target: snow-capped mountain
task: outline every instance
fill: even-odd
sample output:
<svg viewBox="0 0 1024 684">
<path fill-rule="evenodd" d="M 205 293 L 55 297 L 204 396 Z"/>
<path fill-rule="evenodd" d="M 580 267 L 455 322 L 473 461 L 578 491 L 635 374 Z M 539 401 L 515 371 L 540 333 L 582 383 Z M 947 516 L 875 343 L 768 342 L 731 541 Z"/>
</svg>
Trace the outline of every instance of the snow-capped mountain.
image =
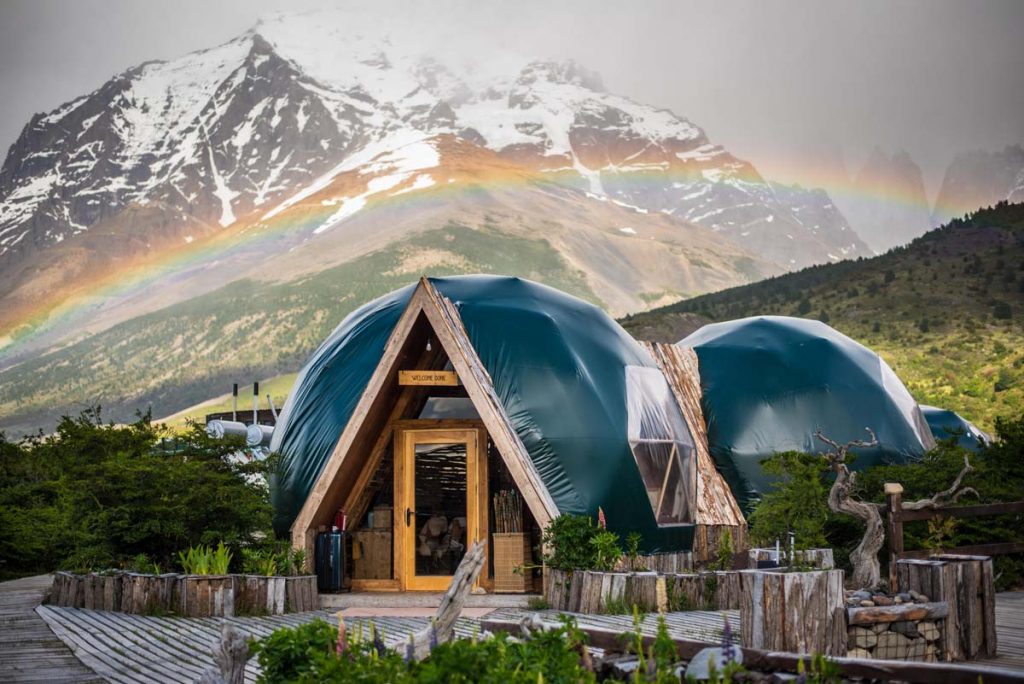
<svg viewBox="0 0 1024 684">
<path fill-rule="evenodd" d="M 10 315 L 0 321 L 0 331 L 17 323 L 19 307 L 81 288 L 89 277 L 166 249 L 202 243 L 231 231 L 253 230 L 357 167 L 366 181 L 351 197 L 341 198 L 331 225 L 350 219 L 372 201 L 402 191 L 426 191 L 446 174 L 447 158 L 432 159 L 433 176 L 396 178 L 393 165 L 373 163 L 398 142 L 449 136 L 493 154 L 505 165 L 533 173 L 535 178 L 579 193 L 586 201 L 663 214 L 680 223 L 707 227 L 747 252 L 790 268 L 869 253 L 822 192 L 774 188 L 751 166 L 710 141 L 699 127 L 679 116 L 607 92 L 598 76 L 573 63 L 520 60 L 506 54 L 469 64 L 409 49 L 402 35 L 415 29 L 371 14 L 348 11 L 276 16 L 229 43 L 169 61 L 144 63 L 113 78 L 103 86 L 29 122 L 0 169 L 0 297 Z M 317 239 L 327 228 L 310 224 L 305 239 Z"/>
<path fill-rule="evenodd" d="M 933 221 L 938 224 L 982 207 L 990 206 L 1002 200 L 1014 202 L 1024 201 L 1024 146 L 1006 146 L 1002 151 L 994 152 L 975 150 L 957 155 L 946 171 L 934 208 Z"/>
<path fill-rule="evenodd" d="M 907 243 L 931 229 L 930 214 L 921 169 L 905 151 L 889 154 L 875 146 L 852 184 L 852 194 L 836 197 L 840 208 L 860 237 L 876 252 L 881 253 L 893 247 Z"/>
</svg>

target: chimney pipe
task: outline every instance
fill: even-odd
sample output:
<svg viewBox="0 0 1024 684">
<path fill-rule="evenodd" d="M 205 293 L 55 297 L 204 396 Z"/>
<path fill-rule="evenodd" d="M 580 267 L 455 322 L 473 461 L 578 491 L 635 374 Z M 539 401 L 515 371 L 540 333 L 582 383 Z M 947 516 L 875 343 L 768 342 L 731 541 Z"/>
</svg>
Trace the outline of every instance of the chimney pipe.
<svg viewBox="0 0 1024 684">
<path fill-rule="evenodd" d="M 238 391 L 238 384 L 234 382 L 233 387 L 233 399 L 232 404 L 233 408 L 232 413 L 232 421 L 237 423 L 237 413 Z"/>
<path fill-rule="evenodd" d="M 253 419 L 252 424 L 257 425 L 259 421 L 258 420 L 258 412 L 259 390 L 259 385 L 258 381 L 254 382 L 253 389 Z"/>
</svg>

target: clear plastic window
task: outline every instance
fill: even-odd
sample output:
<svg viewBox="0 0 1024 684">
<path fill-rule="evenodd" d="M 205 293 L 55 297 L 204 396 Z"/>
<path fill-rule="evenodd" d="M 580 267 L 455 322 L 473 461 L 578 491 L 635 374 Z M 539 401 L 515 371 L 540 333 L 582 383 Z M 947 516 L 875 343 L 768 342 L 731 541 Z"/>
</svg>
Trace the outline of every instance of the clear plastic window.
<svg viewBox="0 0 1024 684">
<path fill-rule="evenodd" d="M 694 458 L 695 448 L 693 439 L 667 382 L 659 369 L 628 365 L 626 372 L 628 439 L 658 524 L 664 526 L 692 523 L 696 479 Z"/>
</svg>

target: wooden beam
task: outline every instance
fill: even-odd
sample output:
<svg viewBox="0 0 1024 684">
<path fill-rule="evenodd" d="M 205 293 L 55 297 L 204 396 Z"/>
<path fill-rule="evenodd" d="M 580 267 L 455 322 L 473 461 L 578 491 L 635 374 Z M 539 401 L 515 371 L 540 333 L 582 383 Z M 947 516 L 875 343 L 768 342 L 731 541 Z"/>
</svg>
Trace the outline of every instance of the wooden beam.
<svg viewBox="0 0 1024 684">
<path fill-rule="evenodd" d="M 1024 501 L 1014 501 L 989 504 L 962 506 L 941 507 L 929 509 L 913 510 L 903 510 L 900 515 L 902 522 L 928 520 L 937 517 L 963 518 L 988 516 L 1017 513 L 1024 513 Z"/>
<path fill-rule="evenodd" d="M 323 517 L 323 507 L 329 491 L 333 488 L 350 450 L 362 431 L 366 420 L 397 370 L 396 365 L 417 319 L 422 312 L 426 297 L 421 286 L 414 291 L 406 308 L 396 324 L 385 346 L 379 363 L 329 458 L 324 466 L 292 526 L 292 544 L 296 547 L 305 547 L 308 558 L 312 559 L 316 520 Z"/>
<path fill-rule="evenodd" d="M 951 549 L 943 549 L 947 554 L 954 554 L 980 556 L 988 556 L 1018 553 L 1024 553 L 1024 542 L 1006 542 L 958 547 Z M 926 559 L 932 556 L 934 552 L 926 550 L 914 550 L 901 552 L 900 559 Z"/>
<path fill-rule="evenodd" d="M 427 279 L 422 278 L 419 290 L 429 302 L 424 311 L 438 338 L 438 342 L 443 345 L 453 366 L 461 379 L 492 440 L 538 525 L 543 529 L 560 513 L 533 464 L 525 447 L 512 427 L 509 419 L 494 389 L 492 380 L 472 345 L 458 312 L 452 303 L 437 292 Z"/>
</svg>

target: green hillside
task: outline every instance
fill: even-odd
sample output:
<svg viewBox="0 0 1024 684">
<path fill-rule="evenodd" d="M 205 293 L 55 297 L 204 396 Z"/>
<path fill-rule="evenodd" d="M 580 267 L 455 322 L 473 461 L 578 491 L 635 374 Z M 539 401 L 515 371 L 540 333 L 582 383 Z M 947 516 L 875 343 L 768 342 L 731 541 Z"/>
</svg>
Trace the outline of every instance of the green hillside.
<svg viewBox="0 0 1024 684">
<path fill-rule="evenodd" d="M 516 237 L 485 228 L 478 230 L 452 223 L 444 228 L 421 233 L 372 254 L 298 280 L 283 283 L 237 281 L 211 293 L 126 322 L 60 350 L 0 372 L 0 428 L 15 434 L 51 427 L 62 413 L 76 413 L 83 407 L 102 402 L 105 419 L 130 420 L 136 410 L 152 406 L 155 416 L 166 416 L 221 395 L 234 382 L 244 383 L 297 371 L 313 351 L 349 312 L 369 300 L 415 281 L 425 271 L 437 276 L 481 272 L 512 274 L 533 279 L 600 304 L 580 273 L 569 266 L 546 240 Z M 416 271 L 401 265 L 414 262 Z"/>
<path fill-rule="evenodd" d="M 939 228 L 903 247 L 877 257 L 822 266 L 691 299 L 624 319 L 621 323 L 636 337 L 676 342 L 705 321 L 717 321 L 768 314 L 818 318 L 876 351 L 892 366 L 919 402 L 951 408 L 991 431 L 996 416 L 1018 416 L 1024 413 L 1024 204 L 999 204 Z"/>
</svg>

